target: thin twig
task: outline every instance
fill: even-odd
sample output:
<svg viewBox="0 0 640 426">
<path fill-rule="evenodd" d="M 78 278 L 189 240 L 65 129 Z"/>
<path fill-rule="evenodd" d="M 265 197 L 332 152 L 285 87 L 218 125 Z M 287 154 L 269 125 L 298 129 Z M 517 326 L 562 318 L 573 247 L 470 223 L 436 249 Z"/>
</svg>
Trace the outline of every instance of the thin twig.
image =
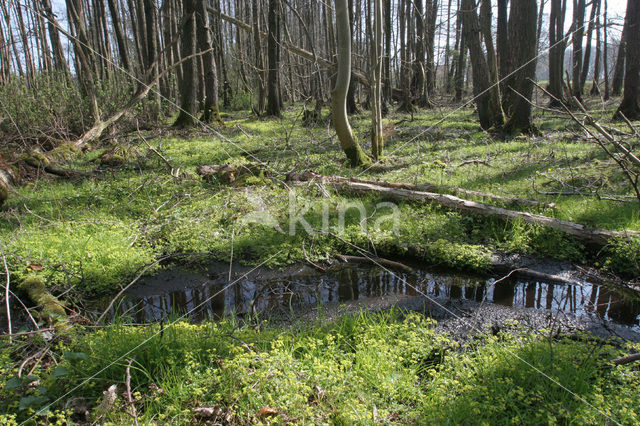
<svg viewBox="0 0 640 426">
<path fill-rule="evenodd" d="M 174 255 L 168 255 L 159 258 L 155 261 L 144 268 L 142 270 L 129 284 L 122 288 L 120 292 L 113 298 L 107 307 L 102 314 L 98 318 L 97 322 L 100 322 L 104 317 L 110 310 L 115 302 L 121 295 L 141 278 L 144 274 L 144 273 L 157 264 L 164 260 L 173 256 Z"/>
<path fill-rule="evenodd" d="M 131 379 L 130 368 L 132 363 L 135 359 L 135 354 L 132 359 L 125 361 L 127 362 L 126 375 L 126 387 L 127 399 L 132 411 L 132 416 L 134 420 L 134 425 L 138 426 L 138 421 L 137 412 L 133 400 L 131 392 L 131 383 L 130 385 Z"/>
<path fill-rule="evenodd" d="M 11 333 L 12 335 L 12 326 L 10 306 L 10 274 L 8 266 L 4 252 L 2 244 L 0 242 L 0 252 L 1 253 L 6 275 L 5 296 L 5 302 L 7 319 L 9 339 L 10 344 L 12 340 Z"/>
</svg>

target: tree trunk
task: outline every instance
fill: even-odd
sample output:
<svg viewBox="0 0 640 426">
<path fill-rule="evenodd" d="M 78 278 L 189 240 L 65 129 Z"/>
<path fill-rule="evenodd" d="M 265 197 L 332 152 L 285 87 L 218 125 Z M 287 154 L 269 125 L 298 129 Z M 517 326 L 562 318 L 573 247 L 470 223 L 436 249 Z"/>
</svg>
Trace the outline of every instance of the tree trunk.
<svg viewBox="0 0 640 426">
<path fill-rule="evenodd" d="M 363 151 L 355 138 L 351 127 L 348 118 L 346 106 L 346 98 L 351 77 L 351 38 L 348 11 L 347 0 L 335 0 L 336 15 L 337 49 L 337 60 L 338 64 L 337 71 L 336 84 L 332 93 L 332 119 L 335 130 L 344 151 L 351 166 L 355 167 L 370 163 L 370 160 Z"/>
<path fill-rule="evenodd" d="M 590 66 L 591 50 L 592 45 L 593 31 L 595 27 L 596 13 L 599 8 L 599 0 L 592 0 L 590 15 L 586 39 L 586 43 L 580 81 L 581 89 L 581 93 L 584 92 L 584 87 L 586 83 L 587 78 Z"/>
<path fill-rule="evenodd" d="M 603 98 L 605 101 L 609 99 L 610 95 L 609 90 L 609 77 L 608 54 L 608 30 L 607 7 L 608 7 L 607 0 L 604 0 L 604 10 L 603 21 L 604 25 L 603 32 L 603 63 L 604 91 L 604 96 Z"/>
<path fill-rule="evenodd" d="M 508 120 L 504 127 L 505 133 L 512 135 L 522 133 L 535 133 L 536 129 L 531 121 L 531 106 L 530 102 L 533 92 L 533 79 L 535 79 L 536 61 L 536 18 L 537 11 L 536 0 L 513 0 L 509 20 L 509 42 L 513 64 L 513 69 L 520 69 L 508 81 L 508 90 L 511 91 L 505 95 L 511 97 L 510 105 L 512 105 Z"/>
<path fill-rule="evenodd" d="M 621 94 L 623 82 L 624 80 L 625 64 L 627 56 L 627 51 L 626 47 L 628 36 L 630 33 L 628 29 L 628 20 L 625 19 L 618 49 L 612 84 L 612 95 L 617 96 Z"/>
<path fill-rule="evenodd" d="M 580 103 L 582 100 L 581 72 L 582 66 L 583 50 L 582 46 L 584 31 L 584 17 L 586 5 L 584 0 L 573 0 L 572 47 L 573 52 L 572 67 L 572 96 L 575 97 Z"/>
<path fill-rule="evenodd" d="M 481 126 L 484 130 L 496 126 L 501 126 L 503 123 L 503 119 L 498 88 L 495 86 L 491 87 L 489 72 L 489 68 L 485 57 L 483 51 L 480 38 L 482 35 L 474 0 L 462 0 L 461 7 L 463 38 L 467 42 L 470 54 L 473 76 L 473 91 Z"/>
<path fill-rule="evenodd" d="M 182 4 L 183 8 L 184 24 L 182 27 L 180 49 L 182 58 L 188 58 L 182 64 L 182 71 L 183 77 L 180 83 L 180 109 L 179 114 L 174 123 L 175 127 L 190 127 L 196 124 L 196 113 L 197 89 L 196 58 L 191 57 L 196 53 L 196 35 L 195 0 L 183 0 Z"/>
<path fill-rule="evenodd" d="M 592 81 L 592 86 L 590 92 L 591 96 L 597 95 L 600 91 L 599 86 L 600 70 L 600 66 L 602 57 L 601 40 L 601 33 L 602 29 L 600 23 L 600 18 L 601 2 L 598 0 L 598 5 L 596 19 L 595 26 L 596 24 L 596 53 L 594 61 Z"/>
<path fill-rule="evenodd" d="M 256 71 L 255 76 L 255 83 L 257 91 L 257 102 L 256 111 L 257 115 L 263 114 L 265 107 L 265 85 L 264 64 L 262 54 L 262 50 L 260 34 L 259 0 L 251 0 L 252 4 L 253 37 L 254 57 Z"/>
<path fill-rule="evenodd" d="M 382 73 L 383 51 L 383 23 L 382 0 L 374 0 L 374 6 L 373 31 L 370 31 L 370 51 L 371 85 L 370 89 L 372 122 L 371 123 L 371 145 L 373 159 L 377 161 L 382 154 L 384 143 L 382 131 Z"/>
<path fill-rule="evenodd" d="M 282 107 L 281 103 L 279 70 L 280 66 L 280 6 L 278 0 L 269 0 L 268 21 L 268 68 L 267 90 L 268 94 L 266 114 L 270 116 L 280 116 Z"/>
<path fill-rule="evenodd" d="M 384 0 L 385 6 L 385 26 L 384 30 L 385 42 L 384 72 L 384 94 L 385 102 L 392 103 L 392 88 L 391 65 L 392 50 L 391 39 L 392 33 L 391 14 L 392 10 L 391 6 L 392 0 Z"/>
<path fill-rule="evenodd" d="M 64 73 L 65 77 L 68 77 L 70 73 L 67 62 L 65 58 L 59 35 L 58 27 L 59 25 L 52 11 L 50 0 L 42 0 L 42 4 L 46 15 L 47 16 L 49 36 L 51 44 L 55 69 L 59 72 Z"/>
<path fill-rule="evenodd" d="M 206 0 L 196 0 L 196 21 L 197 29 L 198 49 L 201 54 L 204 77 L 204 89 L 205 95 L 202 115 L 201 120 L 206 123 L 216 122 L 221 123 L 218 100 L 218 81 L 214 49 L 211 35 L 212 31 L 210 23 Z"/>
<path fill-rule="evenodd" d="M 355 80 L 352 75 L 350 80 L 349 87 L 347 94 L 347 114 L 356 114 L 359 112 L 357 104 L 355 98 L 355 90 L 356 92 Z M 353 35 L 354 24 L 353 15 L 353 0 L 348 0 L 348 9 L 349 15 L 350 31 Z M 354 62 L 352 57 L 352 70 L 353 68 L 353 62 Z"/>
<path fill-rule="evenodd" d="M 621 119 L 623 114 L 628 120 L 640 120 L 640 35 L 640 1 L 636 0 L 629 0 L 627 4 L 627 9 L 625 19 L 625 27 L 628 35 L 635 35 L 627 37 L 626 44 L 626 56 L 623 98 L 613 118 Z"/>
<path fill-rule="evenodd" d="M 426 67 L 425 58 L 425 35 L 424 20 L 425 16 L 423 7 L 422 0 L 414 0 L 412 1 L 415 17 L 415 43 L 416 47 L 415 52 L 415 59 L 413 63 L 413 76 L 410 88 L 411 96 L 418 101 L 416 105 L 427 108 L 428 104 L 421 104 L 422 99 L 422 95 L 424 91 Z"/>
<path fill-rule="evenodd" d="M 548 90 L 555 98 L 550 100 L 550 106 L 555 107 L 559 107 L 557 100 L 564 103 L 563 77 L 564 73 L 564 60 L 566 45 L 566 39 L 564 35 L 564 26 L 567 0 L 551 0 L 551 6 L 549 28 L 549 41 L 550 45 L 549 54 L 549 81 Z"/>
<path fill-rule="evenodd" d="M 511 51 L 509 47 L 508 30 L 508 14 L 507 9 L 509 0 L 497 0 L 497 33 L 496 37 L 497 47 L 499 76 L 501 81 L 510 73 L 510 60 L 509 56 Z M 501 93 L 505 93 L 503 89 Z"/>
</svg>

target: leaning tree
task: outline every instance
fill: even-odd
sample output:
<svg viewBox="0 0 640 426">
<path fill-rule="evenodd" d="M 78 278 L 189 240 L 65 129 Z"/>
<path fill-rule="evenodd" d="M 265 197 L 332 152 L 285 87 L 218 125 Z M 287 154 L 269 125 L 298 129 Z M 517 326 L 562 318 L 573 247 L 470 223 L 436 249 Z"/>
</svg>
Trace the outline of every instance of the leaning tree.
<svg viewBox="0 0 640 426">
<path fill-rule="evenodd" d="M 346 101 L 351 77 L 351 35 L 348 12 L 347 0 L 335 0 L 337 43 L 337 69 L 336 82 L 332 94 L 332 119 L 334 127 L 342 148 L 346 155 L 351 166 L 355 167 L 370 163 L 370 159 L 364 152 L 358 143 L 354 135 L 348 118 Z"/>
</svg>

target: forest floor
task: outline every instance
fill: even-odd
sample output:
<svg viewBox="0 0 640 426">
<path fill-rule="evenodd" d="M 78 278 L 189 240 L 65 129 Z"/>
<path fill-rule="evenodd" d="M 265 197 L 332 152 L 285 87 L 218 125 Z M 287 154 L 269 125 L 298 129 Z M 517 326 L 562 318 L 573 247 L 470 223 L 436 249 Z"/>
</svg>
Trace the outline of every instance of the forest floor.
<svg viewBox="0 0 640 426">
<path fill-rule="evenodd" d="M 349 169 L 329 123 L 303 127 L 301 107 L 285 111 L 282 119 L 257 119 L 245 111 L 223 114 L 222 140 L 207 130 L 186 132 L 169 129 L 137 132 L 72 159 L 65 167 L 92 172 L 95 176 L 64 179 L 43 174 L 12 191 L 0 215 L 0 237 L 13 283 L 32 274 L 41 276 L 52 293 L 74 302 L 92 295 L 113 295 L 143 269 L 147 273 L 175 262 L 196 264 L 212 260 L 277 267 L 299 262 L 321 263 L 339 254 L 360 254 L 360 249 L 390 258 L 411 258 L 426 265 L 478 272 L 487 270 L 495 253 L 518 253 L 567 260 L 631 278 L 640 276 L 640 239 L 613 241 L 603 249 L 593 249 L 560 232 L 528 223 L 470 216 L 429 204 L 399 203 L 399 221 L 389 220 L 389 210 L 374 196 L 355 198 L 314 183 L 293 187 L 284 182 L 287 172 L 311 170 L 321 174 L 421 184 L 428 183 L 556 203 L 556 208 L 524 208 L 520 209 L 610 230 L 640 230 L 640 209 L 620 169 L 563 114 L 540 113 L 535 120 L 543 136 L 497 139 L 480 129 L 473 108 L 439 108 L 410 115 L 393 113 L 385 119 L 386 151 L 382 164 L 368 169 Z M 485 334 L 461 348 L 421 315 L 391 313 L 355 316 L 290 328 L 238 327 L 233 320 L 199 325 L 179 323 L 156 335 L 159 327 L 110 327 L 98 332 L 62 338 L 50 352 L 65 356 L 33 370 L 33 381 L 3 375 L 0 406 L 22 418 L 80 384 L 82 399 L 63 398 L 69 411 L 94 406 L 110 383 L 124 383 L 127 351 L 148 340 L 130 369 L 140 421 L 151 422 L 324 422 L 464 422 L 471 418 L 492 422 L 602 422 L 608 416 L 622 423 L 638 423 L 639 370 L 631 366 L 609 367 L 606 360 L 640 348 L 629 343 L 594 342 L 587 338 L 551 338 L 526 330 Z M 270 172 L 233 182 L 205 181 L 195 171 L 202 164 L 242 164 L 262 161 Z M 131 409 L 125 398 L 118 398 L 116 406 L 103 413 L 102 421 L 132 422 Z M 355 131 L 368 151 L 368 113 L 352 116 Z M 368 224 L 378 221 L 380 226 L 364 228 L 357 208 L 347 209 L 342 228 L 339 212 L 355 200 L 364 204 Z M 0 351 L 0 362 L 10 373 L 18 370 L 15 347 Z M 523 368 L 521 358 L 550 375 L 571 392 Z M 288 218 L 302 211 L 310 229 L 299 222 L 291 233 Z M 38 345 L 33 337 L 19 350 Z"/>
<path fill-rule="evenodd" d="M 241 112 L 224 116 L 225 127 L 218 129 L 226 141 L 206 132 L 177 133 L 171 130 L 137 133 L 74 159 L 69 168 L 96 172 L 95 178 L 65 179 L 43 175 L 14 190 L 1 213 L 0 232 L 9 266 L 17 281 L 34 272 L 44 277 L 48 286 L 64 291 L 71 286 L 82 292 L 114 293 L 140 270 L 162 256 L 183 253 L 202 253 L 181 258 L 180 262 L 216 259 L 230 261 L 232 249 L 235 262 L 278 267 L 300 261 L 321 261 L 336 254 L 358 253 L 353 245 L 387 257 L 413 257 L 428 265 L 480 271 L 487 269 L 492 253 L 516 252 L 569 260 L 633 277 L 640 275 L 640 240 L 614 241 L 602 250 L 592 250 L 561 232 L 527 223 L 469 216 L 433 205 L 401 202 L 395 228 L 388 208 L 375 209 L 381 200 L 373 196 L 356 199 L 315 184 L 293 188 L 284 182 L 286 172 L 311 170 L 322 174 L 423 184 L 429 183 L 556 203 L 556 209 L 523 207 L 519 209 L 577 222 L 590 227 L 617 230 L 640 230 L 640 210 L 621 171 L 595 143 L 588 142 L 568 118 L 545 113 L 535 119 L 543 136 L 499 140 L 480 130 L 473 109 L 436 109 L 411 115 L 394 114 L 386 118 L 386 154 L 382 166 L 364 170 L 347 168 L 333 131 L 329 126 L 303 127 L 300 108 L 285 111 L 283 119 L 259 120 Z M 271 176 L 243 179 L 231 185 L 214 180 L 207 182 L 195 173 L 196 166 L 207 164 L 243 164 L 257 161 L 264 162 Z M 368 223 L 383 222 L 364 230 L 358 209 L 347 209 L 342 229 L 338 211 L 353 201 L 363 201 Z M 364 146 L 368 145 L 368 114 L 354 115 L 353 125 Z M 314 233 L 298 222 L 291 233 L 288 219 L 301 211 Z M 172 178 L 164 161 L 148 149 L 146 142 L 157 149 L 182 177 Z M 323 226 L 323 208 L 329 211 L 328 226 Z M 583 195 L 548 195 L 544 194 L 575 192 Z M 254 220 L 257 211 L 269 220 Z"/>
</svg>

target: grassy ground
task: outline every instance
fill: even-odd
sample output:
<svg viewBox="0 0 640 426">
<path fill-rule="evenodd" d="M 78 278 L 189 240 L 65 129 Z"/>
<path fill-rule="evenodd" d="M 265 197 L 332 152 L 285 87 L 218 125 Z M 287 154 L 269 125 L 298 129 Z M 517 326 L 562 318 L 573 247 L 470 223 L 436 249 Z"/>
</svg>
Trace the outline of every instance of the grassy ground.
<svg viewBox="0 0 640 426">
<path fill-rule="evenodd" d="M 93 170 L 104 152 L 124 162 L 114 166 L 103 165 L 99 177 L 73 181 L 43 176 L 13 191 L 1 216 L 0 235 L 15 282 L 34 272 L 43 276 L 50 287 L 62 291 L 72 286 L 81 291 L 112 293 L 130 277 L 163 254 L 206 252 L 205 258 L 230 259 L 232 240 L 236 261 L 277 266 L 309 258 L 317 260 L 354 250 L 346 241 L 387 256 L 415 256 L 428 264 L 482 271 L 495 251 L 520 252 L 570 259 L 634 276 L 639 273 L 640 241 L 618 241 L 596 253 L 558 232 L 522 223 L 469 217 L 434 206 L 402 204 L 398 229 L 392 230 L 391 223 L 363 232 L 356 209 L 348 210 L 342 241 L 320 232 L 310 236 L 299 224 L 291 236 L 286 221 L 290 213 L 288 189 L 279 181 L 287 171 L 313 170 L 319 173 L 416 183 L 433 183 L 557 203 L 557 209 L 535 211 L 590 226 L 611 229 L 640 229 L 639 209 L 621 173 L 595 144 L 585 141 L 567 119 L 546 114 L 535 119 L 544 136 L 497 141 L 479 128 L 473 109 L 434 109 L 411 116 L 395 114 L 386 120 L 387 146 L 383 169 L 360 170 L 347 168 L 332 130 L 328 126 L 302 127 L 301 109 L 292 108 L 279 120 L 258 120 L 241 112 L 225 117 L 226 127 L 219 130 L 227 140 L 203 133 L 161 135 L 148 141 L 188 177 L 172 179 L 161 160 L 136 136 L 114 149 L 105 146 L 74 160 L 70 167 Z M 237 186 L 203 182 L 194 172 L 199 164 L 243 163 L 258 159 L 268 164 L 274 179 L 252 179 Z M 328 195 L 316 186 L 295 188 L 295 209 L 306 210 L 305 216 L 314 229 L 320 229 L 323 204 L 329 206 L 331 233 L 339 233 L 337 208 L 354 200 L 337 194 Z M 257 209 L 266 209 L 285 232 L 267 226 L 243 223 L 244 217 Z M 599 200 L 596 196 L 551 196 L 539 192 L 571 191 L 576 187 L 583 192 L 598 188 L 600 194 L 628 201 Z M 368 115 L 354 116 L 354 126 L 365 146 L 368 139 Z M 391 213 L 374 207 L 381 200 L 365 198 L 370 223 Z"/>
<path fill-rule="evenodd" d="M 24 420 L 33 414 L 40 422 L 93 421 L 132 424 L 131 405 L 124 396 L 128 361 L 133 360 L 130 369 L 132 398 L 140 424 L 192 424 L 198 422 L 245 424 L 390 424 L 470 424 L 495 424 L 604 423 L 637 424 L 639 420 L 640 370 L 630 365 L 613 367 L 607 361 L 635 348 L 628 344 L 616 347 L 586 338 L 548 338 L 526 332 L 516 321 L 503 332 L 481 334 L 461 346 L 446 335 L 435 333 L 434 322 L 419 314 L 382 313 L 347 316 L 329 323 L 304 324 L 288 329 L 238 327 L 231 321 L 193 325 L 179 323 L 160 333 L 158 326 L 144 327 L 113 326 L 53 349 L 60 357 L 58 366 L 32 376 L 9 380 L 0 392 L 0 412 L 0 421 Z M 116 404 L 96 408 L 104 398 L 101 393 L 112 384 L 118 385 Z M 36 411 L 54 401 L 56 405 L 43 412 Z M 2 362 L 12 373 L 6 355 L 4 351 Z"/>
</svg>

